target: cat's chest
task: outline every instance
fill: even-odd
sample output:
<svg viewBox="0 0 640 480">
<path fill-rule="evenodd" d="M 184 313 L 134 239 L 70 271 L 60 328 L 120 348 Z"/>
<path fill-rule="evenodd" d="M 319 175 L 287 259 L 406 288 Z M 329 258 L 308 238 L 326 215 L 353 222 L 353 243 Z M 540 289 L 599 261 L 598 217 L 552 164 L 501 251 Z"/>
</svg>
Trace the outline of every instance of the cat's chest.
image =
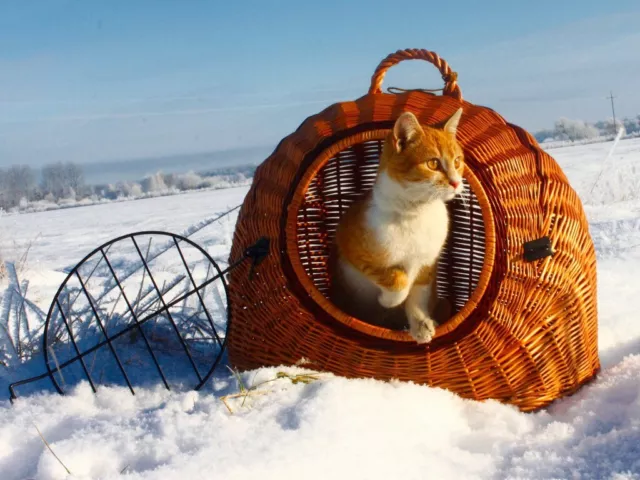
<svg viewBox="0 0 640 480">
<path fill-rule="evenodd" d="M 414 215 L 380 215 L 373 217 L 371 222 L 377 241 L 386 252 L 389 264 L 432 264 L 438 257 L 446 239 L 448 230 L 448 214 L 445 204 L 439 200 L 423 207 Z"/>
</svg>

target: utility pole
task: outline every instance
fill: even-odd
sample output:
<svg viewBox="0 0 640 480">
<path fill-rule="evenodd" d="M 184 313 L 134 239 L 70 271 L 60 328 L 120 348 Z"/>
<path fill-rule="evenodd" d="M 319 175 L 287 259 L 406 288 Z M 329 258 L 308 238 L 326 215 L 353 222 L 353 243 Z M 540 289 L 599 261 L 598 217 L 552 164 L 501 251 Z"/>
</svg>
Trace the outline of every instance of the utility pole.
<svg viewBox="0 0 640 480">
<path fill-rule="evenodd" d="M 611 99 L 611 103 L 613 118 L 613 132 L 615 136 L 617 133 L 617 128 L 615 112 L 614 101 L 615 96 L 614 98 L 612 91 L 610 91 L 610 96 L 606 98 Z"/>
</svg>

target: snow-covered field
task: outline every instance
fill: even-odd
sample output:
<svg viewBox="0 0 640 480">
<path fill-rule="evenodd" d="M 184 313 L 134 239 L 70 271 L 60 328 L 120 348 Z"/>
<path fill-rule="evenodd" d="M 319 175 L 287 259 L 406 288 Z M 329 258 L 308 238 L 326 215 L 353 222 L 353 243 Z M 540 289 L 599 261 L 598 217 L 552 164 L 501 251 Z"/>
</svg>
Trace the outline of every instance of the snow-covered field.
<svg viewBox="0 0 640 480">
<path fill-rule="evenodd" d="M 0 401 L 0 479 L 118 478 L 147 479 L 261 478 L 440 479 L 496 478 L 625 479 L 640 478 L 640 317 L 636 303 L 640 286 L 640 193 L 640 139 L 623 140 L 604 167 L 612 142 L 551 150 L 583 199 L 598 253 L 599 345 L 603 369 L 597 380 L 572 397 L 557 402 L 544 411 L 528 415 L 496 402 L 475 402 L 461 399 L 447 391 L 409 384 L 344 379 L 324 374 L 296 384 L 285 376 L 276 380 L 279 371 L 294 375 L 306 372 L 295 368 L 265 369 L 244 375 L 244 384 L 258 387 L 245 399 L 228 399 L 230 412 L 221 397 L 240 390 L 235 377 L 221 372 L 203 392 L 166 392 L 160 385 L 138 389 L 133 397 L 126 387 L 101 387 L 95 396 L 87 383 L 80 383 L 65 397 L 46 392 L 21 398 L 12 407 L 7 400 Z M 143 229 L 161 229 L 179 233 L 203 219 L 241 203 L 246 187 L 0 218 L 0 251 L 6 259 L 18 259 L 29 244 L 31 249 L 21 279 L 29 279 L 29 298 L 46 310 L 64 272 L 93 248 L 116 235 Z M 235 214 L 204 228 L 192 237 L 218 259 L 225 259 L 230 248 Z M 6 394 L 8 383 L 26 373 L 0 367 L 0 394 Z M 37 427 L 66 468 L 70 475 L 38 436 Z"/>
</svg>

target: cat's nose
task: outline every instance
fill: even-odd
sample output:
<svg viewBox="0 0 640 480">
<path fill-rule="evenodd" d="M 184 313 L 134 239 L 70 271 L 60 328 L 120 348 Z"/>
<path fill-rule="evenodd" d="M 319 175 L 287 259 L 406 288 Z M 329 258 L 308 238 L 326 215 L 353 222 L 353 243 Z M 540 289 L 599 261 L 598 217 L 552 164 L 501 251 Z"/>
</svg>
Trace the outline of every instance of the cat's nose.
<svg viewBox="0 0 640 480">
<path fill-rule="evenodd" d="M 452 180 L 449 182 L 451 186 L 455 189 L 460 185 L 460 182 L 458 181 L 454 181 Z"/>
</svg>

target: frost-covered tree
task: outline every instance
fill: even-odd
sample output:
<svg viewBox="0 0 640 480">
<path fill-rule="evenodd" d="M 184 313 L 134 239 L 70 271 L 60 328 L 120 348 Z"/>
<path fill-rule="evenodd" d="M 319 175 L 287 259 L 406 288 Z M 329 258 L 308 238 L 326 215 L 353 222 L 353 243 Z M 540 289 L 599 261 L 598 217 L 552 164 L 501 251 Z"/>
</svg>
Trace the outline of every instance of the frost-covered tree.
<svg viewBox="0 0 640 480">
<path fill-rule="evenodd" d="M 76 200 L 77 198 L 76 192 L 74 188 L 67 186 L 64 190 L 64 198 L 70 200 Z"/>
<path fill-rule="evenodd" d="M 615 121 L 615 128 L 614 126 L 614 122 L 612 118 L 606 121 L 607 125 L 607 130 L 613 133 L 618 133 L 621 128 L 623 129 L 623 134 L 625 130 L 625 125 L 623 120 L 617 119 Z"/>
<path fill-rule="evenodd" d="M 184 174 L 174 175 L 175 183 L 175 187 L 181 190 L 191 190 L 195 189 L 202 188 L 203 184 L 203 178 L 199 175 L 191 171 Z"/>
<path fill-rule="evenodd" d="M 45 194 L 51 194 L 55 199 L 60 198 L 63 196 L 65 184 L 64 182 L 63 167 L 63 163 L 59 163 L 46 165 L 42 168 L 41 177 L 41 188 Z"/>
<path fill-rule="evenodd" d="M 635 133 L 640 132 L 640 116 L 639 116 L 635 118 L 625 118 L 623 121 L 624 128 L 626 133 L 631 134 Z"/>
<path fill-rule="evenodd" d="M 164 181 L 163 173 L 159 172 L 143 179 L 141 183 L 142 188 L 145 193 L 162 193 L 167 191 L 168 189 Z"/>
<path fill-rule="evenodd" d="M 72 189 L 76 193 L 81 191 L 84 187 L 84 172 L 81 166 L 70 162 L 64 164 L 64 175 L 66 186 Z"/>
<path fill-rule="evenodd" d="M 24 165 L 15 165 L 10 167 L 6 170 L 0 173 L 0 208 L 10 208 L 18 206 L 23 198 L 28 201 L 33 197 L 35 189 L 35 177 L 31 167 Z"/>
<path fill-rule="evenodd" d="M 537 141 L 541 143 L 549 139 L 553 139 L 556 134 L 555 130 L 549 129 L 545 129 L 537 132 L 534 135 Z"/>
<path fill-rule="evenodd" d="M 107 198 L 129 197 L 134 198 L 139 197 L 143 195 L 143 190 L 140 184 L 136 182 L 125 181 L 123 182 L 118 182 L 115 186 L 111 185 L 108 185 L 114 193 L 108 196 Z"/>
<path fill-rule="evenodd" d="M 131 182 L 133 183 L 130 185 L 129 196 L 132 197 L 139 197 L 143 195 L 143 190 L 140 184 L 135 182 Z"/>
<path fill-rule="evenodd" d="M 572 141 L 585 139 L 596 138 L 599 134 L 598 129 L 592 125 L 588 124 L 581 120 L 576 120 L 568 119 L 563 117 L 556 121 L 555 126 L 555 133 L 556 137 Z"/>
<path fill-rule="evenodd" d="M 66 163 L 58 162 L 59 163 L 46 165 L 42 169 L 41 187 L 45 195 L 49 193 L 53 195 L 56 199 L 63 198 L 69 198 L 67 194 L 70 189 L 77 193 L 81 192 L 85 189 L 84 179 L 84 175 L 82 167 L 76 164 L 69 162 Z"/>
<path fill-rule="evenodd" d="M 164 182 L 168 189 L 169 188 L 177 188 L 176 185 L 177 180 L 176 178 L 176 174 L 172 173 L 168 173 L 163 175 Z"/>
<path fill-rule="evenodd" d="M 595 123 L 596 128 L 599 130 L 601 135 L 606 136 L 611 135 L 618 132 L 621 128 L 625 128 L 625 125 L 623 121 L 619 119 L 616 119 L 616 124 L 614 129 L 612 117 L 608 119 L 599 121 Z"/>
</svg>

